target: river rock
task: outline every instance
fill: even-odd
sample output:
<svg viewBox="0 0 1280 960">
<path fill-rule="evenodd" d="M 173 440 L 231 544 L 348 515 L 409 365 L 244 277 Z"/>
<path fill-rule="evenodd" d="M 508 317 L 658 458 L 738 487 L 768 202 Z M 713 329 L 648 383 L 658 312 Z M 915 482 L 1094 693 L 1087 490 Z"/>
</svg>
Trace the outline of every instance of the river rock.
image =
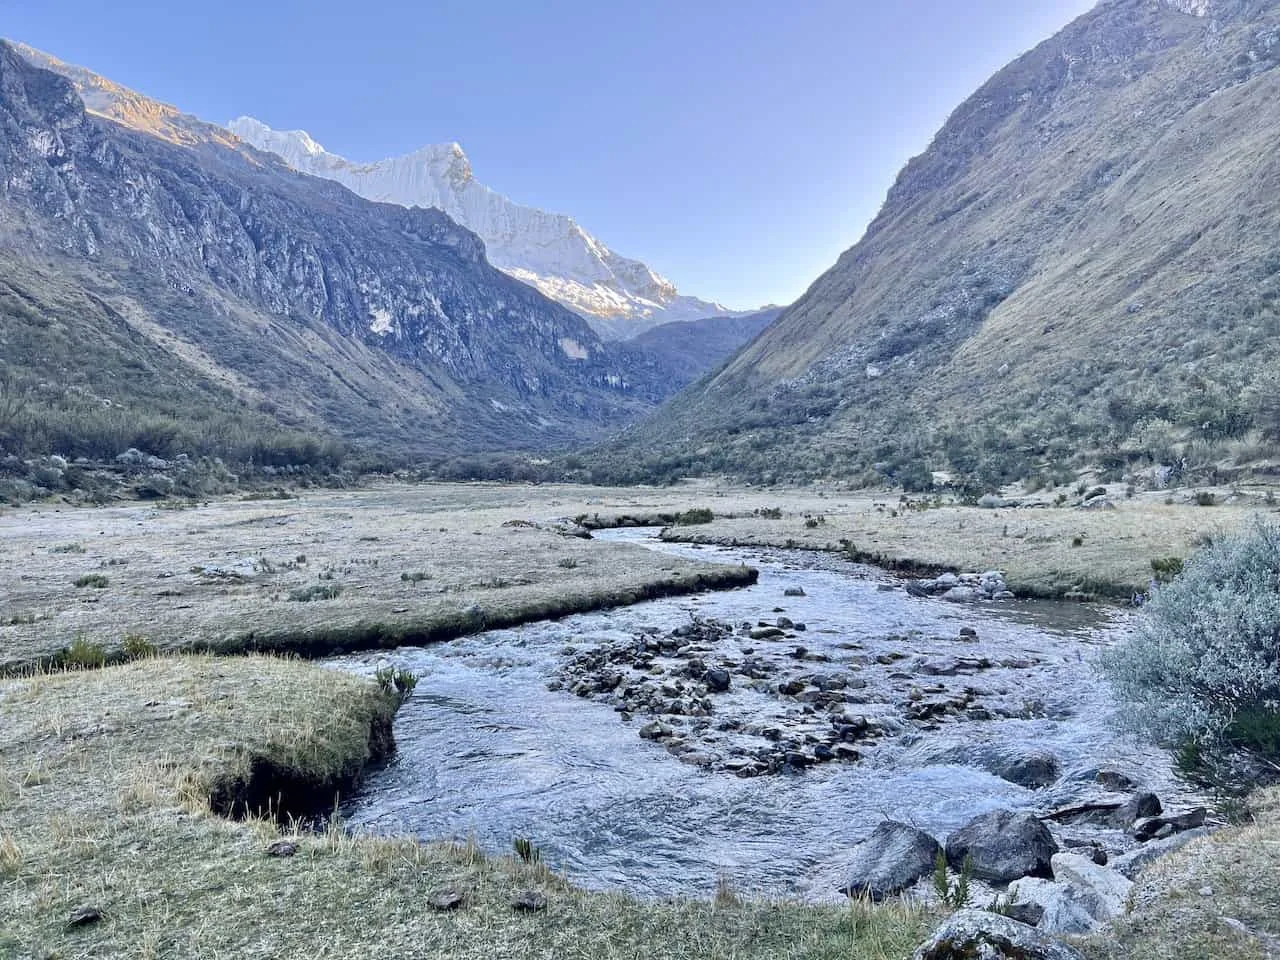
<svg viewBox="0 0 1280 960">
<path fill-rule="evenodd" d="M 881 901 L 911 886 L 933 870 L 941 846 L 932 836 L 902 822 L 885 821 L 879 825 L 871 835 L 857 847 L 841 891 L 851 897 L 869 896 L 873 901 Z"/>
<path fill-rule="evenodd" d="M 509 905 L 518 912 L 540 912 L 546 910 L 548 904 L 547 899 L 544 895 L 536 891 L 523 891 L 512 897 Z"/>
<path fill-rule="evenodd" d="M 803 597 L 807 595 L 802 587 L 791 587 L 784 590 L 784 596 L 789 597 Z"/>
<path fill-rule="evenodd" d="M 728 671 L 722 668 L 713 668 L 706 670 L 702 677 L 702 681 L 711 692 L 724 692 L 730 689 L 731 681 L 731 677 Z"/>
<path fill-rule="evenodd" d="M 1203 826 L 1208 812 L 1203 806 L 1187 812 L 1176 815 L 1155 816 L 1138 820 L 1133 823 L 1131 832 L 1137 839 L 1144 841 L 1156 838 L 1163 838 L 1181 832 Z"/>
<path fill-rule="evenodd" d="M 1132 827 L 1140 820 L 1145 820 L 1156 817 L 1162 812 L 1162 804 L 1154 793 L 1145 792 L 1136 794 L 1123 804 L 1110 818 L 1113 824 L 1122 829 L 1128 829 Z"/>
<path fill-rule="evenodd" d="M 84 904 L 72 909 L 66 924 L 67 928 L 77 928 L 92 925 L 101 921 L 103 917 L 102 911 L 96 906 L 89 904 Z"/>
<path fill-rule="evenodd" d="M 914 951 L 911 960 L 1083 960 L 1082 956 L 1072 948 L 1036 929 L 1007 917 L 981 910 L 967 909 L 957 912 L 941 924 L 927 941 Z"/>
<path fill-rule="evenodd" d="M 974 877 L 991 883 L 1002 884 L 1027 876 L 1052 877 L 1051 858 L 1059 848 L 1044 824 L 1032 815 L 1004 810 L 996 810 L 975 818 L 949 837 L 946 846 L 947 859 L 953 869 L 961 870 L 966 857 L 972 857 Z"/>
</svg>

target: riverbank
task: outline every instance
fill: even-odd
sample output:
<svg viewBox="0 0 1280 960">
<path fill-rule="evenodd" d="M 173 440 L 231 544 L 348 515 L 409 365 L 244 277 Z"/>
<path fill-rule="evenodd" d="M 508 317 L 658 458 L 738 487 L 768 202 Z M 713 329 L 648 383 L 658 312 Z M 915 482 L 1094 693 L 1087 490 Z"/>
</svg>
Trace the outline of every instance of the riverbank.
<svg viewBox="0 0 1280 960">
<path fill-rule="evenodd" d="M 70 646 L 74 656 L 118 658 L 126 647 L 228 653 L 271 651 L 314 657 L 354 650 L 428 643 L 471 633 L 678 594 L 744 586 L 755 581 L 754 570 L 658 556 L 637 546 L 590 541 L 571 535 L 574 527 L 530 519 L 560 515 L 555 502 L 524 502 L 512 487 L 395 487 L 348 493 L 322 493 L 294 500 L 223 500 L 176 510 L 141 504 L 107 508 L 27 507 L 0 515 L 0 674 L 65 659 Z M 581 512 L 580 497 L 563 512 Z"/>
<path fill-rule="evenodd" d="M 837 552 L 854 560 L 913 575 L 932 575 L 945 571 L 1003 570 L 1008 588 L 1021 598 L 1064 599 L 1125 599 L 1148 589 L 1153 575 L 1152 561 L 1187 557 L 1208 540 L 1239 529 L 1257 516 L 1275 514 L 1275 508 L 1261 501 L 1238 505 L 1200 506 L 1191 501 L 1169 504 L 1149 498 L 1110 501 L 1107 507 L 1036 506 L 993 508 L 863 499 L 832 500 L 818 508 L 781 506 L 780 515 L 751 513 L 715 517 L 709 523 L 668 527 L 663 538 L 679 542 L 808 549 Z"/>
<path fill-rule="evenodd" d="M 455 958 L 552 957 L 576 955 L 589 943 L 592 957 L 904 958 L 927 931 L 931 918 L 916 908 L 812 907 L 738 901 L 730 894 L 714 902 L 647 902 L 572 889 L 544 868 L 475 848 L 328 834 L 284 836 L 273 821 L 230 821 L 212 813 L 208 797 L 266 762 L 310 782 L 315 795 L 373 757 L 371 745 L 394 703 L 371 683 L 312 665 L 263 657 L 163 657 L 98 670 L 0 681 L 0 956 L 70 955 L 140 958 L 187 956 L 254 958 L 447 956 Z M 431 899 L 450 890 L 463 898 L 455 909 L 433 909 Z M 546 908 L 522 912 L 511 901 L 527 893 L 526 901 Z"/>
</svg>

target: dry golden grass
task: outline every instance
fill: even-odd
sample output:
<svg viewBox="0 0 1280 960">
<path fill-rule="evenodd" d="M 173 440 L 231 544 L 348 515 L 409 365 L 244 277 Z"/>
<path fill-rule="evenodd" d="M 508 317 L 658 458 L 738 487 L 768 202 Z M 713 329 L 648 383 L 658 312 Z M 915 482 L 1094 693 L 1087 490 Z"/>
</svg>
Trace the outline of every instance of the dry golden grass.
<svg viewBox="0 0 1280 960">
<path fill-rule="evenodd" d="M 299 851 L 291 858 L 268 857 L 265 847 L 280 834 L 273 822 L 229 822 L 210 813 L 201 792 L 257 755 L 322 776 L 366 755 L 371 721 L 389 705 L 370 683 L 301 663 L 267 658 L 163 657 L 88 672 L 47 675 L 0 683 L 0 783 L 6 783 L 0 870 L 0 957 L 230 958 L 577 957 L 603 958 L 904 958 L 926 931 L 930 918 L 918 910 L 896 907 L 811 908 L 786 904 L 641 901 L 572 889 L 546 869 L 466 847 L 427 845 L 408 839 L 352 838 L 338 831 L 294 837 Z M 520 914 L 509 906 L 511 895 L 524 889 L 542 892 L 550 904 L 542 914 Z M 466 898 L 458 911 L 435 912 L 426 900 L 442 889 L 456 889 Z M 102 922 L 75 930 L 65 925 L 71 911 L 84 903 L 102 910 Z M 39 766 L 46 775 L 27 784 L 27 772 Z"/>
</svg>

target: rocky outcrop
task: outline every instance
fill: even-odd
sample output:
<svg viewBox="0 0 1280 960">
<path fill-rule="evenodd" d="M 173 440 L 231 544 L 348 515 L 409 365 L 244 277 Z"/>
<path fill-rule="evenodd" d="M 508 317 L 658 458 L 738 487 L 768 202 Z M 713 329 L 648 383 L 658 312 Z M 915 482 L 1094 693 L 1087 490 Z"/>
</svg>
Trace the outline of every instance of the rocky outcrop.
<svg viewBox="0 0 1280 960">
<path fill-rule="evenodd" d="M 910 887 L 932 871 L 942 848 L 932 836 L 910 825 L 894 821 L 884 821 L 855 851 L 854 858 L 847 868 L 846 877 L 840 891 L 851 897 L 866 897 L 878 902 Z"/>
<path fill-rule="evenodd" d="M 1004 916 L 979 910 L 961 910 L 954 914 L 936 929 L 930 938 L 913 952 L 913 960 L 1084 960 L 1077 951 L 1034 928 Z"/>
</svg>

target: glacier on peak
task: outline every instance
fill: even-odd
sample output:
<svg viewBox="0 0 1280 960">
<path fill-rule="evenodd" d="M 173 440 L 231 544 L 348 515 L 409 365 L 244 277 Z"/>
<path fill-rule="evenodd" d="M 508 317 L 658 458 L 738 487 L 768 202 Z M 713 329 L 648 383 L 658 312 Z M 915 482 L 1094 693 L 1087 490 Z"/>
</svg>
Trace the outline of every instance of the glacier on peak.
<svg viewBox="0 0 1280 960">
<path fill-rule="evenodd" d="M 476 181 L 469 159 L 458 143 L 429 145 L 409 154 L 368 163 L 357 163 L 327 151 L 304 130 L 278 131 L 249 116 L 230 121 L 226 128 L 251 146 L 275 154 L 299 172 L 334 180 L 367 199 L 407 206 L 435 206 L 483 239 L 490 263 L 582 315 L 604 337 L 622 339 L 667 322 L 735 314 L 720 304 L 681 294 L 672 283 L 640 261 L 619 256 L 570 217 L 519 204 Z"/>
</svg>

